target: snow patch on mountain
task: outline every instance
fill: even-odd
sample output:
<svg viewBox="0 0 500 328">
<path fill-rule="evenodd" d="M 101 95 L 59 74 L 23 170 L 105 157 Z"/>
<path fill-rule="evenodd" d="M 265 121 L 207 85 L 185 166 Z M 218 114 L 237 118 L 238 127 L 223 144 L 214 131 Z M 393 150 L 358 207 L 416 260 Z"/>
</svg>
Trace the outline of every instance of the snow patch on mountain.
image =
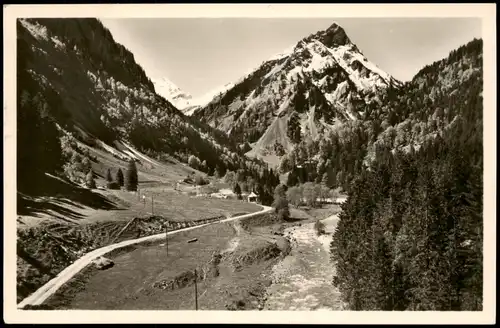
<svg viewBox="0 0 500 328">
<path fill-rule="evenodd" d="M 226 92 L 231 88 L 224 88 L 224 93 L 200 108 L 196 115 L 200 119 L 234 137 L 240 142 L 250 141 L 253 146 L 253 154 L 271 154 L 276 143 L 280 144 L 287 150 L 294 144 L 288 137 L 288 119 L 296 112 L 300 129 L 300 139 L 321 137 L 322 131 L 333 129 L 346 120 L 357 120 L 363 113 L 362 104 L 377 101 L 383 90 L 391 86 L 400 87 L 401 83 L 369 61 L 349 39 L 341 27 L 333 23 L 328 29 L 312 34 L 261 64 L 234 83 L 231 92 Z"/>
<path fill-rule="evenodd" d="M 171 81 L 164 77 L 163 78 L 153 79 L 152 80 L 156 93 L 163 97 L 174 105 L 178 109 L 182 111 L 186 108 L 193 106 L 192 101 L 192 96 L 189 94 L 184 92 Z"/>
</svg>

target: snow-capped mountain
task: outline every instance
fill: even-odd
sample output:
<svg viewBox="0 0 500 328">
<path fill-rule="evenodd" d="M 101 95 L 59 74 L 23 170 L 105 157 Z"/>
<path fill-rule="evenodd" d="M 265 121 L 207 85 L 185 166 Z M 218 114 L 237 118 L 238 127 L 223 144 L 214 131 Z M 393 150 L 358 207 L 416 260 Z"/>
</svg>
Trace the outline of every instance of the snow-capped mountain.
<svg viewBox="0 0 500 328">
<path fill-rule="evenodd" d="M 327 29 L 311 35 L 301 40 L 294 46 L 273 57 L 235 83 L 232 87 L 195 112 L 194 116 L 227 133 L 236 141 L 253 143 L 253 151 L 259 153 L 276 152 L 276 147 L 290 149 L 306 137 L 317 138 L 324 129 L 331 129 L 346 120 L 355 120 L 362 117 L 365 106 L 373 102 L 380 102 L 386 90 L 399 88 L 402 84 L 368 60 L 348 37 L 343 28 L 334 23 Z"/>
<path fill-rule="evenodd" d="M 216 96 L 219 96 L 235 85 L 232 83 L 228 83 L 220 87 L 214 89 L 199 97 L 195 98 L 182 90 L 167 78 L 163 77 L 164 78 L 152 79 L 152 80 L 156 93 L 163 97 L 173 104 L 175 107 L 188 116 L 192 115 L 198 108 L 205 106 Z"/>
<path fill-rule="evenodd" d="M 163 97 L 174 105 L 178 109 L 182 111 L 187 108 L 192 107 L 192 96 L 189 94 L 183 91 L 167 78 L 163 77 L 164 78 L 151 79 L 153 83 L 156 93 Z"/>
</svg>

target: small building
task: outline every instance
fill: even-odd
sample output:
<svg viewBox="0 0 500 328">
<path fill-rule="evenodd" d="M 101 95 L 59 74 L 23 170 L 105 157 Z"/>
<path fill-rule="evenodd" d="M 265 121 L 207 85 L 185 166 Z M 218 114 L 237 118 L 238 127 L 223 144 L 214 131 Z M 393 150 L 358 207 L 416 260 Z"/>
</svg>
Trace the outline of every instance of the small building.
<svg viewBox="0 0 500 328">
<path fill-rule="evenodd" d="M 247 197 L 248 202 L 252 202 L 253 203 L 257 202 L 257 200 L 258 196 L 253 192 L 251 192 Z"/>
</svg>

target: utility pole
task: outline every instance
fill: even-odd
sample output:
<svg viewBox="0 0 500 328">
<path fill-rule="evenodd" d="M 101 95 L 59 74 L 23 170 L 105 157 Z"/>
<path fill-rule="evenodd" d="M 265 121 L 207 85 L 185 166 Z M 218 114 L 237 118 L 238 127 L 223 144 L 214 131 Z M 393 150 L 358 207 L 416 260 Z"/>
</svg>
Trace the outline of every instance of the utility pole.
<svg viewBox="0 0 500 328">
<path fill-rule="evenodd" d="M 153 216 L 154 214 L 154 195 L 152 195 L 151 198 L 152 213 Z"/>
<path fill-rule="evenodd" d="M 198 310 L 198 304 L 197 287 L 197 271 L 195 268 L 194 272 L 195 276 L 194 280 L 195 284 L 195 309 Z"/>
<path fill-rule="evenodd" d="M 166 235 L 166 247 L 167 257 L 168 255 L 168 220 L 166 224 L 165 223 Z"/>
</svg>

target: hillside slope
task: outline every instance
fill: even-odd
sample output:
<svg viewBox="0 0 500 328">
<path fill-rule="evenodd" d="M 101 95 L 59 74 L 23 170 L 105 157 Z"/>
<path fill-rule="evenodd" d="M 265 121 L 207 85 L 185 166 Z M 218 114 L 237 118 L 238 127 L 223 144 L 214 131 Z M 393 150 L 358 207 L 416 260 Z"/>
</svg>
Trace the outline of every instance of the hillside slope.
<svg viewBox="0 0 500 328">
<path fill-rule="evenodd" d="M 90 160 L 75 144 L 75 139 L 91 147 L 96 147 L 111 153 L 119 150 L 119 144 L 128 144 L 137 151 L 159 161 L 173 157 L 177 161 L 187 163 L 190 156 L 201 164 L 194 167 L 212 175 L 216 170 L 223 174 L 228 170 L 255 168 L 250 174 L 256 176 L 263 167 L 260 163 L 246 159 L 228 137 L 205 124 L 184 115 L 167 100 L 155 93 L 154 85 L 134 59 L 134 55 L 121 45 L 115 42 L 110 32 L 96 19 L 84 19 L 21 19 L 17 21 L 18 55 L 18 171 L 28 173 L 18 176 L 19 189 L 27 191 L 36 184 L 37 178 L 45 173 L 63 172 L 65 164 L 82 156 Z M 134 157 L 125 154 L 125 159 Z"/>
</svg>

